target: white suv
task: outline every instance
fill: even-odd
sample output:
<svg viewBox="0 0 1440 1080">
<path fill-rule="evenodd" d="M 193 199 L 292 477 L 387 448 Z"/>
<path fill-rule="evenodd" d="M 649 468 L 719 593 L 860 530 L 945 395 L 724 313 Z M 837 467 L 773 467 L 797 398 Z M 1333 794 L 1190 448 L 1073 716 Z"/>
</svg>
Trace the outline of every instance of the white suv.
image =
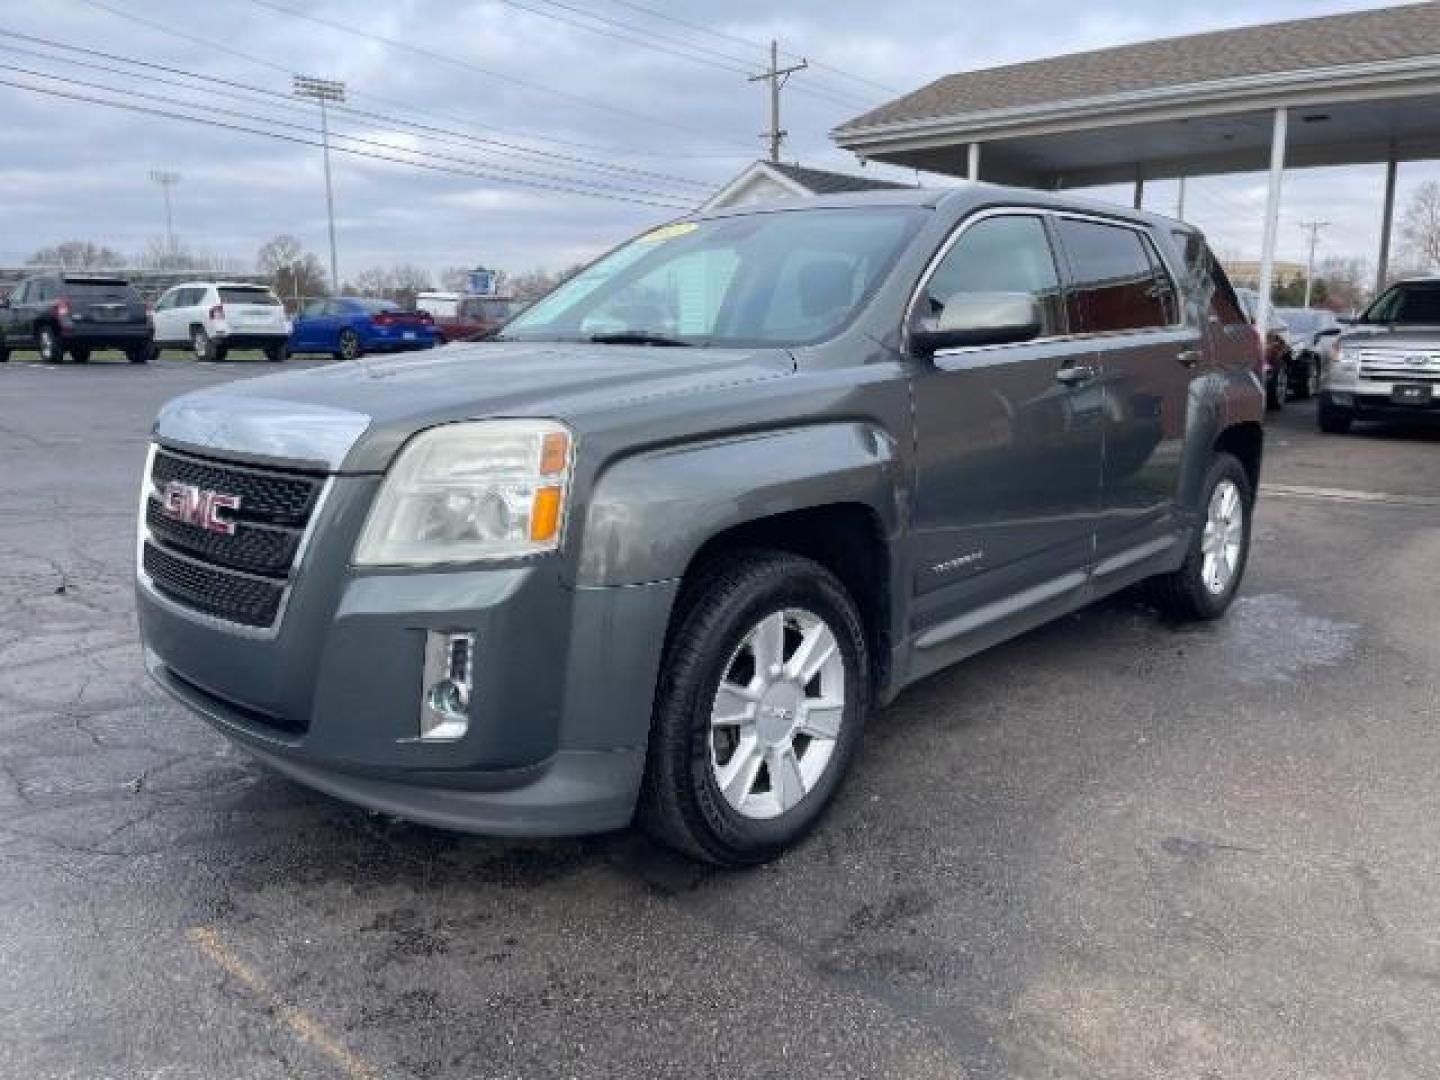
<svg viewBox="0 0 1440 1080">
<path fill-rule="evenodd" d="M 203 282 L 178 284 L 163 294 L 156 303 L 153 313 L 156 349 L 188 347 L 199 360 L 220 361 L 225 359 L 229 348 L 261 348 L 270 362 L 285 360 L 291 324 L 280 301 L 269 287 L 259 284 Z"/>
</svg>

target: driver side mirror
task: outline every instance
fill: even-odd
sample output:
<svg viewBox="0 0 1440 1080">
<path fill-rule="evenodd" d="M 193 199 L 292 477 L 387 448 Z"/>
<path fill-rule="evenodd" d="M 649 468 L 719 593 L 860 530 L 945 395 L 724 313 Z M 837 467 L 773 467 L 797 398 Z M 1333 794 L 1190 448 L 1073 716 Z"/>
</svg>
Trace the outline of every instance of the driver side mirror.
<svg viewBox="0 0 1440 1080">
<path fill-rule="evenodd" d="M 1011 344 L 1032 340 L 1040 335 L 1043 324 L 1043 316 L 1039 305 L 1032 294 L 1015 292 L 959 293 L 946 300 L 938 317 L 926 320 L 910 335 L 915 351 L 922 356 L 932 356 L 939 350 L 970 346 Z"/>
</svg>

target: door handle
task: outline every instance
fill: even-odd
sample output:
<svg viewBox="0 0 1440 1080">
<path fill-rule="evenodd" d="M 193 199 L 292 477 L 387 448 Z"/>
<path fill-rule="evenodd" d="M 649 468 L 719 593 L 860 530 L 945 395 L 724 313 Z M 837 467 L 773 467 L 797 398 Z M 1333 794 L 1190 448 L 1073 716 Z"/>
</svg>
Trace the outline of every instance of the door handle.
<svg viewBox="0 0 1440 1080">
<path fill-rule="evenodd" d="M 1093 367 L 1085 365 L 1068 365 L 1058 369 L 1055 376 L 1057 381 L 1067 386 L 1073 387 L 1082 385 L 1095 379 L 1097 374 Z"/>
<path fill-rule="evenodd" d="M 1198 348 L 1189 348 L 1181 351 L 1177 354 L 1176 358 L 1182 366 L 1189 368 L 1195 366 L 1200 360 L 1202 356 L 1202 351 Z"/>
</svg>

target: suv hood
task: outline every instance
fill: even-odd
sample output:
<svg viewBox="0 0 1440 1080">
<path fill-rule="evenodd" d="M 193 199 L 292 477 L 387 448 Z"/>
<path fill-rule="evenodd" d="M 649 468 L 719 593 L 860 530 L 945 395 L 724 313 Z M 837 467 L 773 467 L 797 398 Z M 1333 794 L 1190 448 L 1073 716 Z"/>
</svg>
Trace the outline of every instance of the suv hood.
<svg viewBox="0 0 1440 1080">
<path fill-rule="evenodd" d="M 1369 345 L 1399 349 L 1410 347 L 1427 347 L 1431 349 L 1440 349 L 1440 326 L 1415 326 L 1355 325 L 1345 330 L 1339 338 L 1342 344 Z"/>
<path fill-rule="evenodd" d="M 784 349 L 675 348 L 546 342 L 492 342 L 448 347 L 378 360 L 364 359 L 248 380 L 181 396 L 164 405 L 154 427 L 161 440 L 248 458 L 299 463 L 332 471 L 362 472 L 384 470 L 397 448 L 415 431 L 439 423 L 483 417 L 536 416 L 572 421 L 583 414 L 649 399 L 784 376 L 796 370 L 792 356 Z"/>
</svg>

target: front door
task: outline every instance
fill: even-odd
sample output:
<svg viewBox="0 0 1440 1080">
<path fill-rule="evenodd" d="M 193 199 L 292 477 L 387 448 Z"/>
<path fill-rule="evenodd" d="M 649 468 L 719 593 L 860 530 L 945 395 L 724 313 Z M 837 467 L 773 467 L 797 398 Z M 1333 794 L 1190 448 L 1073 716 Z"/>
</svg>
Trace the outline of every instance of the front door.
<svg viewBox="0 0 1440 1080">
<path fill-rule="evenodd" d="M 1097 536 L 1098 560 L 1139 560 L 1155 553 L 1179 534 L 1174 516 L 1184 448 L 1190 381 L 1199 374 L 1202 355 L 1200 330 L 1183 319 L 1178 288 L 1150 237 L 1142 229 L 1119 222 L 1061 214 L 1054 221 L 1070 270 L 1071 320 L 1100 343 L 1099 362 L 1104 411 L 1102 516 Z"/>
<path fill-rule="evenodd" d="M 1100 507 L 1102 409 L 1092 342 L 1072 339 L 1047 218 L 1040 213 L 1004 211 L 966 222 L 922 288 L 911 319 L 937 318 L 947 301 L 968 293 L 1028 293 L 1035 299 L 1044 318 L 1037 338 L 1023 343 L 942 350 L 932 359 L 916 361 L 913 388 L 917 446 L 917 478 L 912 520 L 912 630 L 917 674 L 941 665 L 997 636 L 1065 605 L 1084 584 Z"/>
</svg>

